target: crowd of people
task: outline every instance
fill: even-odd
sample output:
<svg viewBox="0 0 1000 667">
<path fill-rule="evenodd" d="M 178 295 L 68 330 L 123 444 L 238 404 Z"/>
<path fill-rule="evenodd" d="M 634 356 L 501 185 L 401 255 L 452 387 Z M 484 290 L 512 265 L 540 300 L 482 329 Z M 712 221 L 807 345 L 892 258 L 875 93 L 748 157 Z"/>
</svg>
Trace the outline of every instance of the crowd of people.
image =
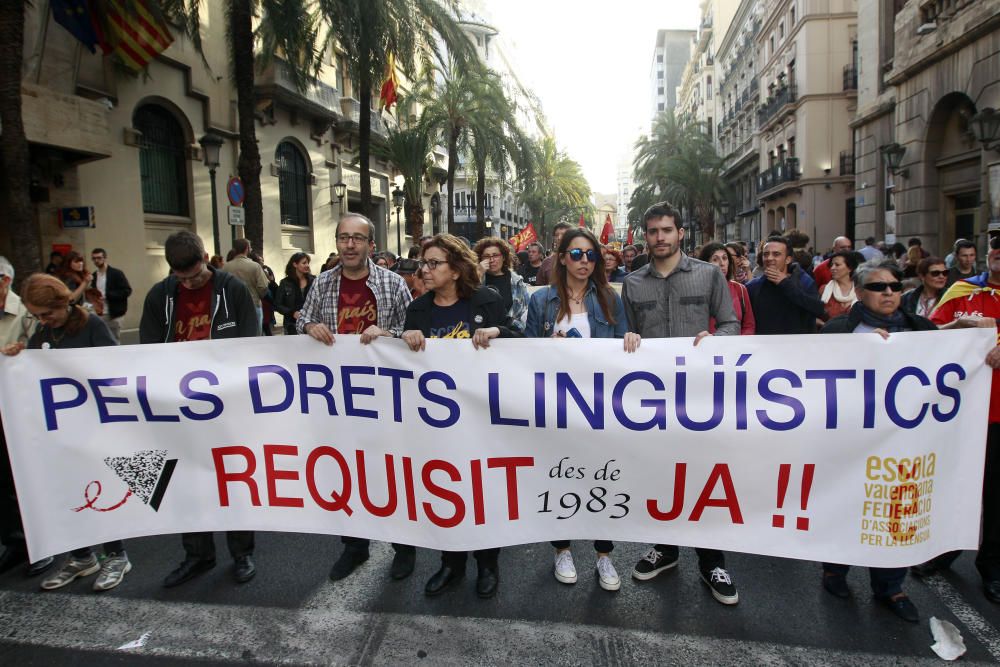
<svg viewBox="0 0 1000 667">
<path fill-rule="evenodd" d="M 618 338 L 624 355 L 637 351 L 643 339 L 683 337 L 698 343 L 708 336 L 850 333 L 890 336 L 897 332 L 996 326 L 1000 313 L 1000 229 L 990 229 L 986 271 L 977 274 L 975 244 L 959 238 L 948 258 L 931 257 L 916 238 L 906 247 L 878 245 L 872 237 L 855 253 L 851 239 L 838 237 L 823 257 L 810 252 L 802 233 L 772 234 L 753 249 L 741 242 L 707 243 L 687 255 L 679 213 L 666 201 L 650 207 L 641 220 L 645 243 L 617 249 L 602 245 L 590 230 L 562 222 L 554 226 L 551 250 L 532 242 L 519 254 L 504 240 L 487 236 L 474 245 L 447 233 L 420 239 L 404 258 L 375 250 L 374 223 L 356 212 L 343 216 L 336 229 L 336 246 L 317 276 L 311 272 L 309 254 L 298 252 L 290 257 L 279 285 L 245 239 L 236 241 L 228 258 L 208 257 L 198 236 L 185 230 L 169 236 L 164 247 L 170 274 L 145 295 L 139 331 L 140 344 L 258 336 L 269 332 L 268 302 L 283 319 L 283 334 L 305 336 L 330 347 L 340 335 L 358 335 L 367 346 L 384 337 L 401 339 L 414 354 L 424 350 L 428 338 L 470 339 L 475 348 L 488 348 L 495 338 Z M 31 275 L 21 286 L 20 298 L 12 289 L 12 264 L 0 256 L 0 351 L 10 356 L 23 350 L 116 345 L 130 289 L 122 273 L 108 266 L 106 251 L 96 248 L 90 256 L 97 270 L 90 273 L 77 253 L 53 261 L 50 272 Z M 1000 604 L 1000 489 L 994 482 L 1000 467 L 1000 345 L 983 362 L 994 369 L 985 466 L 982 539 L 976 560 L 986 598 Z M 103 559 L 87 547 L 71 552 L 40 585 L 48 591 L 98 572 L 94 590 L 115 588 L 132 568 L 121 540 L 103 545 Z M 28 576 L 39 576 L 55 566 L 52 558 L 29 564 L 5 442 L 0 464 L 3 551 L 0 572 L 25 563 Z M 951 565 L 957 552 L 908 568 L 869 568 L 874 597 L 903 620 L 916 622 L 920 614 L 903 589 L 908 572 L 924 577 Z M 164 587 L 178 586 L 217 565 L 212 533 L 183 534 L 184 560 L 164 579 Z M 698 574 L 719 603 L 737 604 L 740 596 L 722 550 L 697 548 Z M 633 579 L 647 581 L 679 564 L 678 546 L 658 543 L 647 550 L 630 571 Z M 253 531 L 230 531 L 226 536 L 236 582 L 247 582 L 255 575 Z M 440 567 L 424 586 L 429 597 L 447 592 L 464 576 L 468 553 L 442 552 Z M 476 594 L 486 599 L 496 594 L 500 581 L 499 548 L 476 550 Z M 334 581 L 346 578 L 369 558 L 369 540 L 347 536 L 329 575 Z M 622 581 L 612 560 L 614 543 L 599 539 L 593 543 L 598 583 L 604 590 L 618 591 Z M 569 541 L 553 541 L 553 574 L 560 583 L 574 584 L 578 577 Z M 820 581 L 823 589 L 840 598 L 848 597 L 847 564 L 823 563 Z M 416 548 L 396 543 L 389 577 L 403 580 L 415 570 Z"/>
</svg>

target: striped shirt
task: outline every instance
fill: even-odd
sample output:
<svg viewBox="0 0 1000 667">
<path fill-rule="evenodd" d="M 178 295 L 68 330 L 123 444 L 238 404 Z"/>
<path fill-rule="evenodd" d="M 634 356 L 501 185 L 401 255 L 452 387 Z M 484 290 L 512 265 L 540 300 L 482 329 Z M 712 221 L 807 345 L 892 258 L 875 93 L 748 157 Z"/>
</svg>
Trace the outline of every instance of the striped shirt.
<svg viewBox="0 0 1000 667">
<path fill-rule="evenodd" d="M 377 326 L 384 331 L 390 332 L 392 336 L 399 337 L 402 332 L 407 307 L 412 300 L 411 292 L 401 276 L 377 265 L 367 259 L 369 273 L 366 284 L 375 296 L 377 312 Z M 322 323 L 328 326 L 333 333 L 337 334 L 338 305 L 343 265 L 339 265 L 319 275 L 314 282 L 300 311 L 300 317 L 296 322 L 296 328 L 299 333 L 305 333 L 305 326 L 311 323 Z"/>
<path fill-rule="evenodd" d="M 683 254 L 676 268 L 667 277 L 657 273 L 652 262 L 627 275 L 622 285 L 622 296 L 630 331 L 638 333 L 644 338 L 695 337 L 698 333 L 709 330 L 710 320 L 714 317 L 716 328 L 715 335 L 740 335 L 740 324 L 736 317 L 726 278 L 715 265 L 693 259 Z"/>
</svg>

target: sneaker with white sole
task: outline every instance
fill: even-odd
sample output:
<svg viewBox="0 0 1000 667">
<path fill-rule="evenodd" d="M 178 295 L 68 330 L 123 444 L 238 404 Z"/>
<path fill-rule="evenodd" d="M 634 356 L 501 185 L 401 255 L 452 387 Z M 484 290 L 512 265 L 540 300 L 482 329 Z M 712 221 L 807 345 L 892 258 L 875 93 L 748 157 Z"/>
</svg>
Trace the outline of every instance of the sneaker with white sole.
<svg viewBox="0 0 1000 667">
<path fill-rule="evenodd" d="M 127 573 L 131 571 L 132 566 L 125 552 L 108 554 L 101 562 L 101 566 L 100 573 L 92 586 L 94 591 L 106 591 L 116 587 L 121 583 Z"/>
<path fill-rule="evenodd" d="M 645 553 L 637 563 L 632 572 L 633 578 L 644 581 L 652 579 L 660 573 L 677 565 L 679 559 L 676 553 L 670 561 L 662 552 L 654 547 Z"/>
<path fill-rule="evenodd" d="M 700 570 L 700 576 L 703 581 L 710 589 L 714 598 L 722 604 L 731 605 L 737 604 L 739 600 L 739 596 L 736 588 L 727 570 L 721 567 L 717 567 L 709 571 L 705 570 Z"/>
<path fill-rule="evenodd" d="M 619 590 L 621 585 L 620 578 L 611 560 L 608 556 L 600 556 L 597 560 L 596 567 L 601 588 L 608 591 L 615 591 Z"/>
<path fill-rule="evenodd" d="M 41 586 L 42 590 L 54 590 L 65 586 L 80 577 L 88 576 L 95 573 L 100 569 L 100 565 L 95 555 L 91 554 L 88 559 L 77 559 L 71 556 L 57 572 L 42 581 Z"/>
<path fill-rule="evenodd" d="M 560 582 L 566 584 L 574 584 L 577 580 L 577 573 L 571 551 L 567 549 L 561 551 L 557 551 L 554 558 L 554 570 L 555 578 Z"/>
</svg>

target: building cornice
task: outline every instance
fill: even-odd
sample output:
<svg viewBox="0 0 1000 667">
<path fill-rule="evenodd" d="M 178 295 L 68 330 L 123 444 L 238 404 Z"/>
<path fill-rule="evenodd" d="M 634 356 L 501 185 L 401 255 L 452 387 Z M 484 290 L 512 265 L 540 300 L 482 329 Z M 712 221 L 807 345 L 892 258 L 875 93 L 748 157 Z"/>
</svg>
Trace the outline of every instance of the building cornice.
<svg viewBox="0 0 1000 667">
<path fill-rule="evenodd" d="M 889 101 L 879 104 L 875 109 L 849 122 L 848 126 L 852 129 L 855 129 L 886 115 L 892 113 L 895 109 L 896 103 L 894 98 Z"/>
</svg>

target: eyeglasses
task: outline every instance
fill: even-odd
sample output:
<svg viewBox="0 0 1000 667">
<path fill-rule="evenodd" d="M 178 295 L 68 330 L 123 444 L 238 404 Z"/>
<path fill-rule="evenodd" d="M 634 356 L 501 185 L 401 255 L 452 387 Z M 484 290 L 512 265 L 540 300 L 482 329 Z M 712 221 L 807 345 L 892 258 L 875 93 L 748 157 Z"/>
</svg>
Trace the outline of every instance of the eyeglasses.
<svg viewBox="0 0 1000 667">
<path fill-rule="evenodd" d="M 870 291 L 876 293 L 882 293 L 888 288 L 894 293 L 902 292 L 904 286 L 902 282 L 897 281 L 895 282 L 873 282 L 862 285 L 866 291 Z"/>
<path fill-rule="evenodd" d="M 337 242 L 344 245 L 348 245 L 351 243 L 358 245 L 364 244 L 368 242 L 369 238 L 368 236 L 357 234 L 352 235 L 350 234 L 339 234 L 335 237 Z"/>
<path fill-rule="evenodd" d="M 502 255 L 498 253 L 499 254 L 485 254 L 481 256 L 481 259 L 484 260 L 490 261 L 496 259 L 501 259 Z"/>
<path fill-rule="evenodd" d="M 933 277 L 942 277 L 948 275 L 948 270 L 928 270 L 926 275 Z"/>
<path fill-rule="evenodd" d="M 448 260 L 441 260 L 429 259 L 427 260 L 422 260 L 418 261 L 419 270 L 420 269 L 428 268 L 432 271 L 436 270 L 439 266 L 443 265 L 448 264 Z"/>
<path fill-rule="evenodd" d="M 595 262 L 596 254 L 593 249 L 583 250 L 578 248 L 574 248 L 565 253 L 572 262 L 581 262 L 585 255 L 587 259 L 591 263 Z"/>
</svg>

